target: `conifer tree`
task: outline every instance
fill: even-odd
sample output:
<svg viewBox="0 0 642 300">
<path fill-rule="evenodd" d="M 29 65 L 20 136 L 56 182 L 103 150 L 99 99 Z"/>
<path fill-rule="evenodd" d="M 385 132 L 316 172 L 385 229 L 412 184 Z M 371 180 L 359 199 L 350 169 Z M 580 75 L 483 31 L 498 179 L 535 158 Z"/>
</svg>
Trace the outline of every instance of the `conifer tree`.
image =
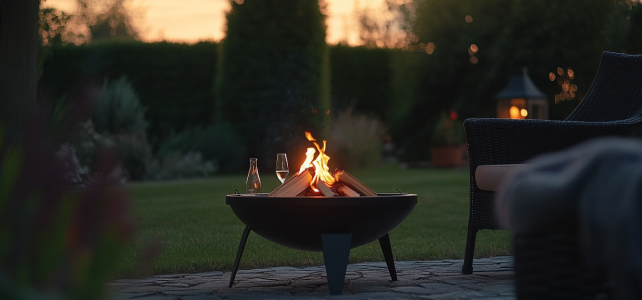
<svg viewBox="0 0 642 300">
<path fill-rule="evenodd" d="M 216 99 L 215 114 L 217 120 L 231 125 L 243 137 L 251 157 L 272 157 L 273 152 L 283 152 L 292 148 L 296 141 L 301 140 L 305 131 L 319 132 L 330 115 L 328 49 L 325 39 L 324 16 L 317 0 L 235 0 L 227 17 L 227 35 L 222 44 L 215 87 Z"/>
</svg>

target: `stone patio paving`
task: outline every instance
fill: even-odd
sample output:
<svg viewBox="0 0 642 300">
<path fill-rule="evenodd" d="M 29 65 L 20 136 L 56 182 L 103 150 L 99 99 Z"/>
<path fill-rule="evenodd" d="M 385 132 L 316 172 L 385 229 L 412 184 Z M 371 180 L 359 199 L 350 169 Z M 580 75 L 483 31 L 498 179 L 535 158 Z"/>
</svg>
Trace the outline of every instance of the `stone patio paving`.
<svg viewBox="0 0 642 300">
<path fill-rule="evenodd" d="M 477 259 L 474 262 L 474 275 L 461 275 L 462 260 L 416 261 L 405 261 L 395 262 L 399 280 L 392 283 L 385 262 L 349 264 L 342 296 L 329 296 L 324 266 L 306 267 L 279 267 L 249 270 L 240 270 L 237 274 L 235 284 L 232 288 L 227 288 L 231 273 L 215 271 L 193 274 L 160 275 L 141 279 L 121 279 L 110 284 L 110 288 L 113 292 L 111 299 L 117 300 L 124 299 L 162 300 L 179 299 L 184 300 L 229 299 L 376 299 L 515 299 L 513 280 L 514 276 L 512 256 Z"/>
</svg>

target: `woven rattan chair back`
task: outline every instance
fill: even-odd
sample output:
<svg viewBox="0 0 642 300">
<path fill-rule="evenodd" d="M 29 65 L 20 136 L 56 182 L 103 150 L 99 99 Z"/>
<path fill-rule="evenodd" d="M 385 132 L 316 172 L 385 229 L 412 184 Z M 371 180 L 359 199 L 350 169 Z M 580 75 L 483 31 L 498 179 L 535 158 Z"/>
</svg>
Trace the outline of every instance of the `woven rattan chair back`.
<svg viewBox="0 0 642 300">
<path fill-rule="evenodd" d="M 579 106 L 568 116 L 567 121 L 575 121 L 606 122 L 631 119 L 638 122 L 642 119 L 642 55 L 631 55 L 609 52 L 604 52 L 598 72 L 591 87 Z"/>
</svg>

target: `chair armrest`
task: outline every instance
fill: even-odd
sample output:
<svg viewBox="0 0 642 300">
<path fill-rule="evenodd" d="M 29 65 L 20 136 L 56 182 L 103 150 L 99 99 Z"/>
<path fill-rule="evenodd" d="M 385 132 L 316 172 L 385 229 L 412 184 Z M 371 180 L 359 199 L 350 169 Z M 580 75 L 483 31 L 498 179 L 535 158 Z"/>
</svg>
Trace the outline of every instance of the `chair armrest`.
<svg viewBox="0 0 642 300">
<path fill-rule="evenodd" d="M 622 136 L 628 135 L 635 125 L 625 121 L 601 122 L 566 121 L 542 120 L 524 120 L 484 118 L 465 119 L 464 125 L 468 150 L 470 171 L 474 171 L 478 165 L 501 164 L 518 164 L 545 153 L 562 150 L 587 140 L 598 137 L 615 135 Z"/>
</svg>

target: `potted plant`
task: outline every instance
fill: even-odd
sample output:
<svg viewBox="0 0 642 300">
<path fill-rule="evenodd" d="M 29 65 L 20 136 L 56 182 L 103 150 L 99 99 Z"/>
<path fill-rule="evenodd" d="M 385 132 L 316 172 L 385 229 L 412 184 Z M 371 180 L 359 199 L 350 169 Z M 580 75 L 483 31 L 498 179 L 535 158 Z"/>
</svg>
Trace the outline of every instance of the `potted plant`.
<svg viewBox="0 0 642 300">
<path fill-rule="evenodd" d="M 443 168 L 446 167 L 456 167 L 461 165 L 462 161 L 462 148 L 461 146 L 464 142 L 464 131 L 462 122 L 457 121 L 458 117 L 456 111 L 451 111 L 449 115 L 442 113 L 440 118 L 435 127 L 432 138 L 432 144 L 431 151 L 433 167 Z"/>
</svg>

